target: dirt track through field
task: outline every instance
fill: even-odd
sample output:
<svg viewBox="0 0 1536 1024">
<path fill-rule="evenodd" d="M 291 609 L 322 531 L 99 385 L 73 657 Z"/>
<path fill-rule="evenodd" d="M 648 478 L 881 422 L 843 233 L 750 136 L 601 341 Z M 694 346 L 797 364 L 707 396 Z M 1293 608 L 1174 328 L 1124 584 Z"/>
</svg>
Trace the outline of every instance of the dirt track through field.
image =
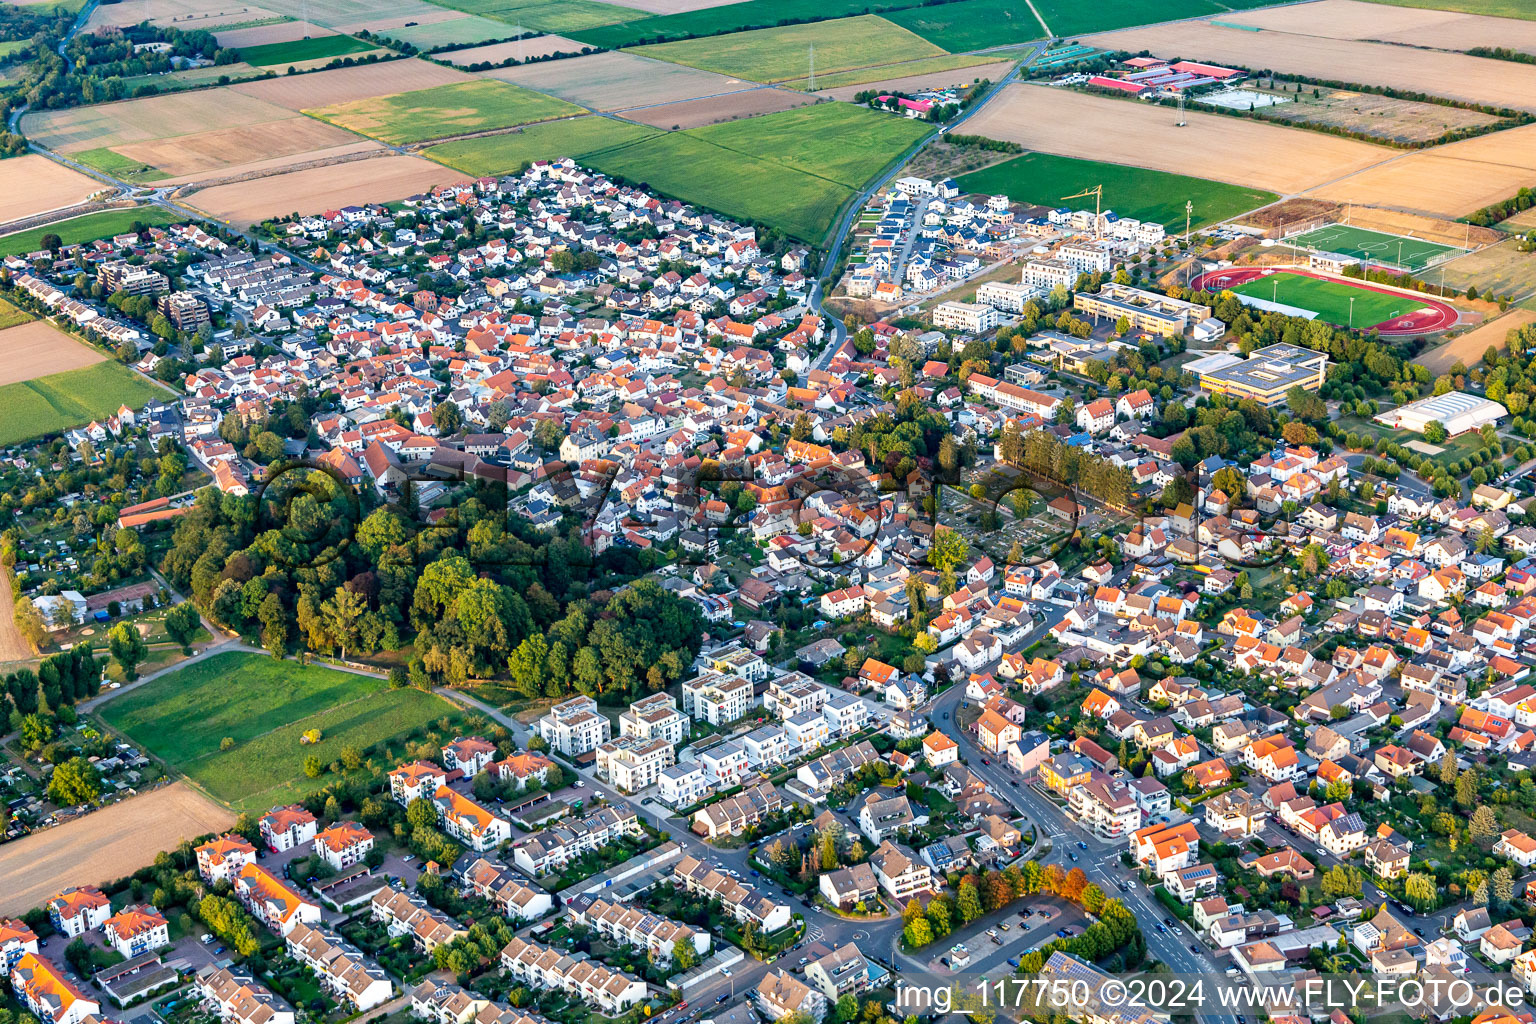
<svg viewBox="0 0 1536 1024">
<path fill-rule="evenodd" d="M 105 355 L 75 340 L 43 320 L 34 321 L 0 331 L 0 386 L 29 380 L 46 375 L 84 367 L 106 360 Z"/>
<path fill-rule="evenodd" d="M 1536 21 L 1465 14 L 1456 12 L 1402 7 L 1350 0 L 1325 0 L 1265 10 L 1224 14 L 1214 20 L 1298 34 L 1330 38 L 1373 40 L 1435 49 L 1464 50 L 1479 46 L 1504 47 L 1536 53 Z"/>
<path fill-rule="evenodd" d="M 227 828 L 236 816 L 184 782 L 176 782 L 49 829 L 0 846 L 0 915 L 18 915 L 70 886 L 107 883 L 152 863 L 156 852 L 175 848 L 182 840 Z"/>
<path fill-rule="evenodd" d="M 218 218 L 244 226 L 273 215 L 295 212 L 304 214 L 369 202 L 385 202 L 428 191 L 435 185 L 466 180 L 464 175 L 440 164 L 416 157 L 394 155 L 303 170 L 208 188 L 191 196 L 189 203 Z"/>
<path fill-rule="evenodd" d="M 0 161 L 0 224 L 33 215 L 74 205 L 104 186 L 98 181 L 39 155 L 29 154 Z"/>
<path fill-rule="evenodd" d="M 1136 52 L 1147 50 L 1158 56 L 1182 55 L 1205 61 L 1308 76 L 1321 80 L 1343 81 L 1426 93 L 1474 103 L 1536 111 L 1536 66 L 1389 44 L 1268 30 L 1257 32 L 1197 21 L 1127 30 L 1086 37 L 1084 42 L 1112 49 Z"/>
<path fill-rule="evenodd" d="M 1266 189 L 1284 194 L 1295 193 L 1370 166 L 1394 155 L 1394 151 L 1381 146 L 1212 114 L 1187 113 L 1185 127 L 1176 126 L 1177 112 L 1133 101 L 1099 97 L 1055 87 L 1013 83 L 1006 87 L 967 123 L 966 132 L 1012 142 L 1042 152 L 1146 167 Z"/>
</svg>

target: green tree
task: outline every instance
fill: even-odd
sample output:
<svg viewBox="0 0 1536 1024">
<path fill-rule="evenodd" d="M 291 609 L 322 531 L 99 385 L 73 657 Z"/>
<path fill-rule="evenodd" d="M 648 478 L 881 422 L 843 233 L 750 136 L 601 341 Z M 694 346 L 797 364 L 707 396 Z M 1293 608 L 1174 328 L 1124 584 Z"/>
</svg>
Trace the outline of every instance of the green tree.
<svg viewBox="0 0 1536 1024">
<path fill-rule="evenodd" d="M 125 678 L 132 681 L 137 678 L 137 667 L 147 655 L 147 647 L 134 624 L 121 620 L 109 630 L 107 635 L 109 650 L 121 667 Z"/>
<path fill-rule="evenodd" d="M 1494 835 L 1498 830 L 1498 825 L 1493 809 L 1485 804 L 1477 807 L 1472 813 L 1468 827 L 1469 836 L 1474 840 L 1488 837 Z"/>
<path fill-rule="evenodd" d="M 984 911 L 977 887 L 969 881 L 963 881 L 958 888 L 957 908 L 962 924 L 968 924 L 972 921 L 982 916 Z"/>
<path fill-rule="evenodd" d="M 969 550 L 969 544 L 959 532 L 943 527 L 935 530 L 928 557 L 929 563 L 941 572 L 951 571 L 966 558 Z"/>
<path fill-rule="evenodd" d="M 303 762 L 303 770 L 305 775 L 309 778 L 314 779 L 319 777 L 325 771 L 325 765 L 317 755 L 311 754 L 306 756 Z"/>
<path fill-rule="evenodd" d="M 99 797 L 102 791 L 101 780 L 96 768 L 85 758 L 76 756 L 55 767 L 47 791 L 51 800 L 62 807 L 90 803 Z"/>
<path fill-rule="evenodd" d="M 200 620 L 195 606 L 187 601 L 174 606 L 165 614 L 164 623 L 168 636 L 182 648 L 183 654 L 191 654 L 191 642 L 200 627 Z"/>
<path fill-rule="evenodd" d="M 674 942 L 671 952 L 671 959 L 673 967 L 680 971 L 686 971 L 698 965 L 700 958 L 692 941 L 685 938 L 679 938 Z"/>
</svg>

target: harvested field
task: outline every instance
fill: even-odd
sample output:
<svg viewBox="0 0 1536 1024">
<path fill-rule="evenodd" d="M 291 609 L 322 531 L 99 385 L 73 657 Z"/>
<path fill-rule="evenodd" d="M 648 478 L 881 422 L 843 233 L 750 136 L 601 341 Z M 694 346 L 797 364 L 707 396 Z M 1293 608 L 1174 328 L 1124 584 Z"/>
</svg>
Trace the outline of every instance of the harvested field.
<svg viewBox="0 0 1536 1024">
<path fill-rule="evenodd" d="M 1437 95 L 1464 101 L 1536 111 L 1536 66 L 1388 44 L 1272 31 L 1246 31 L 1200 20 L 1085 37 L 1083 42 L 1114 49 L 1198 55 L 1201 60 L 1230 63 L 1329 80 L 1343 80 Z"/>
<path fill-rule="evenodd" d="M 1536 19 L 1536 10 L 1532 9 L 1526 0 L 1369 0 L 1373 3 L 1386 3 L 1417 8 L 1428 8 L 1449 10 L 1478 15 L 1525 19 Z"/>
<path fill-rule="evenodd" d="M 1134 153 L 1146 167 L 1261 188 L 1283 194 L 1296 192 L 1380 162 L 1394 152 L 1371 144 L 1211 114 L 1188 113 L 1185 127 L 1175 127 L 1175 112 L 1137 103 L 1042 86 L 1012 83 L 967 122 L 966 132 L 1016 142 L 1036 151 L 1114 162 Z M 1286 153 L 1286 160 L 1276 160 L 1276 153 Z M 1106 206 L 1115 200 L 1106 195 Z"/>
<path fill-rule="evenodd" d="M 423 25 L 456 20 L 466 17 L 462 12 L 441 8 L 432 8 L 424 12 L 419 12 L 409 15 L 382 16 L 351 23 L 339 24 L 331 26 L 342 32 L 354 33 L 367 28 L 370 32 L 387 34 L 392 30 L 406 27 L 408 25 Z"/>
<path fill-rule="evenodd" d="M 1446 373 L 1458 360 L 1470 368 L 1479 363 L 1490 345 L 1503 353 L 1507 347 L 1506 339 L 1508 332 L 1536 321 L 1536 311 L 1516 309 L 1505 315 L 1484 323 L 1438 347 L 1422 353 L 1414 360 L 1435 375 Z"/>
<path fill-rule="evenodd" d="M 495 70 L 485 74 L 504 82 L 550 94 L 580 105 L 599 110 L 617 110 L 676 102 L 751 88 L 755 83 L 622 52 L 605 52 L 571 59 Z"/>
<path fill-rule="evenodd" d="M 426 89 L 437 86 L 473 81 L 472 76 L 428 61 L 409 59 L 317 72 L 300 76 L 288 76 L 231 86 L 232 91 L 295 111 L 308 108 L 352 102 L 388 94 Z"/>
<path fill-rule="evenodd" d="M 512 25 L 519 25 L 547 32 L 570 35 L 589 29 L 649 18 L 647 12 L 631 7 L 591 0 L 433 0 L 441 5 L 471 14 L 482 15 Z"/>
<path fill-rule="evenodd" d="M 62 110 L 27 114 L 22 121 L 23 131 L 35 141 L 65 153 L 194 134 L 216 129 L 246 126 L 292 118 L 294 112 L 240 91 L 262 83 L 251 83 L 244 86 L 165 95 Z"/>
<path fill-rule="evenodd" d="M 1322 0 L 1316 3 L 1247 13 L 1223 15 L 1220 20 L 1290 33 L 1344 39 L 1365 39 L 1438 49 L 1465 50 L 1479 46 L 1500 47 L 1536 53 L 1536 23 L 1516 17 L 1493 17 L 1450 10 L 1420 10 L 1407 3 L 1390 6 L 1358 0 Z M 1451 8 L 1456 5 L 1443 1 L 1435 6 Z"/>
<path fill-rule="evenodd" d="M 1474 285 L 1483 293 L 1494 295 L 1509 295 L 1516 301 L 1523 301 L 1536 296 L 1536 254 L 1518 252 L 1518 239 L 1508 238 L 1500 243 L 1455 259 L 1438 268 L 1431 280 L 1438 280 L 1442 272 L 1447 286 L 1463 290 Z"/>
<path fill-rule="evenodd" d="M 212 216 L 245 226 L 270 216 L 292 212 L 310 213 L 352 204 L 390 201 L 431 189 L 435 185 L 464 180 L 464 175 L 434 162 L 411 156 L 391 156 L 299 171 L 209 188 L 196 193 L 189 202 Z"/>
<path fill-rule="evenodd" d="M 0 385 L 16 383 L 51 374 L 80 368 L 104 361 L 105 355 L 79 342 L 42 319 L 0 330 Z"/>
<path fill-rule="evenodd" d="M 360 140 L 353 134 L 322 122 L 300 117 L 237 128 L 224 128 L 182 137 L 121 145 L 112 150 L 128 159 L 160 169 L 162 179 L 181 178 L 250 161 L 253 157 L 270 159 L 358 144 Z"/>
<path fill-rule="evenodd" d="M 549 96 L 497 80 L 485 79 L 306 110 L 308 114 L 356 132 L 396 145 L 515 126 L 583 114 L 582 108 Z"/>
<path fill-rule="evenodd" d="M 815 96 L 779 88 L 763 87 L 733 93 L 725 96 L 709 97 L 675 103 L 660 104 L 624 112 L 627 118 L 665 129 L 687 129 L 791 109 L 818 101 Z"/>
<path fill-rule="evenodd" d="M 77 204 L 102 187 L 98 181 L 39 155 L 30 154 L 0 161 L 0 224 Z"/>
<path fill-rule="evenodd" d="M 533 161 L 568 157 L 579 160 L 589 154 L 645 139 L 656 133 L 647 127 L 608 117 L 589 116 L 534 125 L 515 131 L 445 143 L 425 150 L 425 155 L 474 177 L 519 173 Z"/>
<path fill-rule="evenodd" d="M 182 28 L 216 31 L 221 24 L 238 24 L 277 16 L 280 12 L 235 0 L 134 0 L 130 3 L 99 4 L 93 11 L 86 27 L 92 31 L 107 27 L 124 27 L 148 20 L 157 24 L 172 25 Z"/>
<path fill-rule="evenodd" d="M 272 24 L 217 32 L 216 37 L 220 46 L 235 49 L 290 41 L 311 37 L 327 36 L 334 34 L 330 29 L 305 21 L 288 21 Z"/>
<path fill-rule="evenodd" d="M 172 783 L 55 827 L 14 841 L 0 848 L 0 914 L 18 915 L 70 886 L 108 883 L 150 864 L 158 851 L 175 848 L 181 841 L 225 829 L 234 823 L 235 815 L 183 782 Z"/>
<path fill-rule="evenodd" d="M 440 58 L 462 67 L 483 63 L 499 64 L 509 59 L 524 59 L 548 56 L 555 53 L 581 53 L 588 45 L 579 41 L 556 35 L 544 35 L 529 39 L 492 44 L 485 46 L 446 52 Z"/>
<path fill-rule="evenodd" d="M 1445 219 L 1426 217 L 1389 209 L 1358 206 L 1345 207 L 1343 222 L 1354 226 L 1401 235 L 1411 235 L 1431 241 L 1468 249 L 1494 244 L 1504 240 L 1504 233 L 1493 228 L 1481 227 Z"/>
<path fill-rule="evenodd" d="M 1519 189 L 1536 182 L 1536 125 L 1528 125 L 1432 149 L 1405 154 L 1321 187 L 1311 194 L 1324 199 L 1374 206 L 1389 206 L 1438 217 L 1455 218 L 1514 195 Z"/>
<path fill-rule="evenodd" d="M 442 46 L 472 44 L 504 39 L 516 33 L 505 23 L 478 16 L 466 15 L 460 18 L 391 29 L 387 34 L 392 38 L 410 44 L 423 51 L 430 51 Z"/>
<path fill-rule="evenodd" d="M 808 48 L 815 46 L 817 71 L 829 73 L 923 57 L 942 55 L 944 51 L 913 33 L 879 17 L 868 15 L 808 24 L 794 25 L 639 47 L 634 53 L 760 82 L 779 82 L 805 77 L 809 69 Z"/>
<path fill-rule="evenodd" d="M 263 0 L 263 6 L 272 11 L 298 18 L 304 18 L 332 28 L 344 25 L 362 24 L 393 19 L 419 21 L 432 17 L 443 9 L 423 0 L 325 0 L 317 3 L 312 0 Z"/>
<path fill-rule="evenodd" d="M 873 89 L 889 92 L 914 92 L 921 89 L 971 85 L 979 79 L 997 81 L 1014 67 L 1011 61 L 998 62 L 986 56 L 957 55 L 924 59 L 902 64 L 862 69 L 816 78 L 816 95 L 850 102 L 856 94 Z M 804 88 L 808 80 L 803 79 L 786 84 L 792 88 Z"/>
<path fill-rule="evenodd" d="M 33 652 L 14 621 L 14 601 L 11 587 L 12 581 L 9 569 L 0 568 L 0 667 L 16 662 L 27 661 L 34 657 Z"/>
</svg>

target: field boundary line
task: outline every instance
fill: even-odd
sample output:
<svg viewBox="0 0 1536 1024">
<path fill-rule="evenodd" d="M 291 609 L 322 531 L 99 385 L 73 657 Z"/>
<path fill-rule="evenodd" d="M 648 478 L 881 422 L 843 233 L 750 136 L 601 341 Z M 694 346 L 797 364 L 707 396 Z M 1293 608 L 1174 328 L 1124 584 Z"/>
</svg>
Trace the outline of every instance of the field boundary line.
<svg viewBox="0 0 1536 1024">
<path fill-rule="evenodd" d="M 1046 21 L 1034 4 L 1033 0 L 1024 0 L 1046 34 L 1048 40 L 1056 38 Z"/>
</svg>

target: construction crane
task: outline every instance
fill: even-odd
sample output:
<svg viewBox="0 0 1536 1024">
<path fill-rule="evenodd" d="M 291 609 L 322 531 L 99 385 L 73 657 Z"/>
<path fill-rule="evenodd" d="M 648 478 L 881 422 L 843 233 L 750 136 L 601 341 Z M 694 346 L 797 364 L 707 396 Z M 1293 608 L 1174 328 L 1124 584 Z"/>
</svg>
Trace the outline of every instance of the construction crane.
<svg viewBox="0 0 1536 1024">
<path fill-rule="evenodd" d="M 1093 196 L 1096 200 L 1094 228 L 1095 239 L 1101 237 L 1102 231 L 1102 194 L 1103 186 L 1101 184 L 1072 195 L 1060 197 L 1064 200 Z"/>
</svg>

